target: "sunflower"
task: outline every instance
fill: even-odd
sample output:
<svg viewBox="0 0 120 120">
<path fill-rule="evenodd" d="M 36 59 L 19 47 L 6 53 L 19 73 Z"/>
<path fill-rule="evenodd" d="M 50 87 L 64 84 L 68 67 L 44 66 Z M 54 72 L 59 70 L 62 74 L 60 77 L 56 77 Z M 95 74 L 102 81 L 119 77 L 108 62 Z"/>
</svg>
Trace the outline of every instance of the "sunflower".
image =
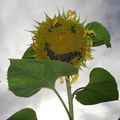
<svg viewBox="0 0 120 120">
<path fill-rule="evenodd" d="M 69 9 L 65 15 L 64 11 L 61 15 L 60 11 L 59 13 L 56 17 L 56 15 L 52 18 L 50 18 L 46 13 L 46 20 L 40 23 L 37 23 L 40 25 L 36 27 L 37 29 L 38 30 L 34 31 L 33 40 L 32 46 L 35 52 L 35 57 L 36 59 L 53 60 L 59 60 L 65 62 L 67 62 L 75 66 L 81 65 L 87 61 L 85 60 L 91 60 L 92 58 L 91 50 L 92 44 L 92 40 L 90 39 L 96 35 L 96 34 L 93 30 L 89 30 L 84 27 L 84 24 L 80 23 L 80 18 L 77 16 L 75 11 L 70 10 Z M 78 76 L 77 74 L 75 77 L 76 80 L 76 76 Z"/>
</svg>

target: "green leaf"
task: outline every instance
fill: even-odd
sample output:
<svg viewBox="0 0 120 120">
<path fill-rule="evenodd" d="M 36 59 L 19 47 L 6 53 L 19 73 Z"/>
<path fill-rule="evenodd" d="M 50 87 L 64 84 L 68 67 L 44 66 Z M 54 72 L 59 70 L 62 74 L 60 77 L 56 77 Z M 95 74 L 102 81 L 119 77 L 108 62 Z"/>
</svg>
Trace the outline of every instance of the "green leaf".
<svg viewBox="0 0 120 120">
<path fill-rule="evenodd" d="M 22 58 L 23 59 L 35 59 L 35 53 L 31 45 L 25 52 Z"/>
<path fill-rule="evenodd" d="M 20 60 L 18 59 L 11 59 L 10 62 L 10 66 L 8 70 L 8 82 L 9 88 L 15 95 L 24 97 L 28 97 L 33 95 L 37 92 L 42 88 L 47 88 L 54 89 L 55 85 L 55 80 L 61 76 L 66 76 L 75 74 L 78 72 L 77 68 L 76 68 L 70 64 L 63 62 L 51 60 L 43 60 L 25 59 Z"/>
<path fill-rule="evenodd" d="M 78 101 L 83 104 L 86 105 L 90 105 L 99 103 L 104 102 L 116 100 L 118 100 L 118 94 L 117 85 L 113 76 L 107 71 L 102 68 L 95 68 L 91 71 L 90 76 L 90 81 L 88 85 L 81 90 L 80 89 L 76 90 L 76 97 L 77 101 Z"/>
<path fill-rule="evenodd" d="M 35 111 L 29 108 L 25 108 L 27 109 L 23 109 L 17 112 L 9 118 L 6 120 L 37 120 L 36 114 Z"/>
<path fill-rule="evenodd" d="M 90 22 L 92 23 L 88 23 L 86 26 L 86 28 L 94 30 L 96 33 L 96 37 L 92 37 L 93 42 L 93 46 L 99 46 L 104 44 L 108 47 L 111 47 L 110 40 L 110 35 L 108 31 L 104 26 L 97 22 Z"/>
</svg>

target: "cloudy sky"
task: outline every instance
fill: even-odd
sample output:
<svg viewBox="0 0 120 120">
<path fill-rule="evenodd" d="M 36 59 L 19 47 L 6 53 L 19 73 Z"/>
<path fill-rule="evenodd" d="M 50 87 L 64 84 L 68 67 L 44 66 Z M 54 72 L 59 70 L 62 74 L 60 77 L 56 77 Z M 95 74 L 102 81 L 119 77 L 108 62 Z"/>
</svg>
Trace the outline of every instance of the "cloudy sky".
<svg viewBox="0 0 120 120">
<path fill-rule="evenodd" d="M 13 93 L 8 90 L 7 81 L 7 71 L 9 64 L 9 58 L 21 58 L 25 50 L 31 42 L 31 34 L 26 30 L 32 30 L 35 23 L 34 20 L 41 21 L 45 19 L 44 12 L 45 12 L 52 17 L 53 15 L 57 13 L 57 9 L 64 10 L 66 11 L 70 9 L 78 11 L 77 12 L 83 22 L 87 18 L 86 23 L 93 21 L 98 21 L 100 22 L 109 29 L 111 36 L 112 49 L 107 49 L 104 45 L 98 48 L 94 48 L 94 60 L 87 63 L 88 69 L 84 69 L 84 71 L 80 71 L 80 75 L 79 79 L 76 84 L 74 84 L 72 88 L 73 90 L 80 86 L 85 86 L 88 82 L 88 76 L 91 69 L 95 67 L 103 67 L 112 73 L 116 79 L 118 86 L 120 92 L 120 71 L 119 73 L 120 63 L 119 61 L 120 57 L 120 26 L 120 0 L 0 0 L 0 82 L 1 80 L 0 87 L 0 120 L 6 120 L 10 116 L 17 111 L 27 107 L 33 108 L 37 113 L 39 120 L 51 120 L 49 119 L 56 120 L 69 120 L 60 102 L 53 92 L 47 89 L 42 90 L 30 98 L 26 98 L 16 97 Z M 74 101 L 75 111 L 75 120 L 116 120 L 120 115 L 120 101 L 109 102 L 91 106 L 84 106 L 80 104 L 76 101 Z M 61 94 L 66 101 L 65 85 L 61 85 L 57 80 L 56 85 Z"/>
</svg>

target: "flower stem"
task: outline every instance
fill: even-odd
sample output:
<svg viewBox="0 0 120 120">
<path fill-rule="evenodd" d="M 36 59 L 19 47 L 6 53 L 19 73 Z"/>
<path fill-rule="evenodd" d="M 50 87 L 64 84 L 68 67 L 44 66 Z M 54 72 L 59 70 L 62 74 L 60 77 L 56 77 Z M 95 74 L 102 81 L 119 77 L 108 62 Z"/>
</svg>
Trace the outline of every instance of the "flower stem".
<svg viewBox="0 0 120 120">
<path fill-rule="evenodd" d="M 70 116 L 70 120 L 74 120 L 74 116 L 73 105 L 73 99 L 71 89 L 70 78 L 68 77 L 70 76 L 66 77 L 66 85 L 67 89 L 68 101 L 69 108 Z"/>
<path fill-rule="evenodd" d="M 66 112 L 70 120 L 72 120 L 70 118 L 70 114 L 67 107 L 66 106 L 62 98 L 56 89 L 54 88 L 53 90 L 58 97 L 62 104 L 65 109 Z"/>
</svg>

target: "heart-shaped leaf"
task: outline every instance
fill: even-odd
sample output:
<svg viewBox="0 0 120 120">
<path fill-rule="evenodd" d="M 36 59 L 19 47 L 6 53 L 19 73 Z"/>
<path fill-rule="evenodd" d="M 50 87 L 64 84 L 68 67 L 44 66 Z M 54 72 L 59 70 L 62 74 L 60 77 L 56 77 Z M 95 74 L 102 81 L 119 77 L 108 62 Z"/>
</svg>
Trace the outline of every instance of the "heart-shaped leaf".
<svg viewBox="0 0 120 120">
<path fill-rule="evenodd" d="M 37 120 L 36 114 L 35 111 L 29 108 L 27 108 L 22 110 L 21 110 L 17 112 L 9 118 L 6 120 Z"/>
<path fill-rule="evenodd" d="M 80 89 L 76 90 L 76 97 L 77 101 L 78 101 L 83 104 L 86 105 L 90 105 L 99 103 L 104 102 L 116 100 L 118 100 L 118 94 L 117 85 L 113 76 L 107 71 L 102 68 L 95 68 L 91 71 L 90 76 L 90 81 L 88 85 L 81 90 Z"/>
<path fill-rule="evenodd" d="M 107 47 L 111 47 L 110 40 L 110 35 L 108 31 L 104 26 L 97 22 L 91 22 L 87 24 L 86 27 L 87 29 L 91 29 L 95 31 L 96 33 L 96 37 L 92 37 L 93 42 L 93 46 L 99 46 L 105 44 L 106 44 Z"/>
<path fill-rule="evenodd" d="M 66 76 L 75 74 L 79 71 L 73 65 L 63 62 L 51 60 L 43 60 L 25 59 L 20 60 L 18 59 L 11 59 L 10 62 L 10 66 L 8 70 L 8 82 L 9 88 L 15 95 L 23 97 L 28 97 L 33 95 L 37 92 L 42 88 L 47 88 L 54 89 L 55 85 L 55 80 L 61 76 Z"/>
</svg>

